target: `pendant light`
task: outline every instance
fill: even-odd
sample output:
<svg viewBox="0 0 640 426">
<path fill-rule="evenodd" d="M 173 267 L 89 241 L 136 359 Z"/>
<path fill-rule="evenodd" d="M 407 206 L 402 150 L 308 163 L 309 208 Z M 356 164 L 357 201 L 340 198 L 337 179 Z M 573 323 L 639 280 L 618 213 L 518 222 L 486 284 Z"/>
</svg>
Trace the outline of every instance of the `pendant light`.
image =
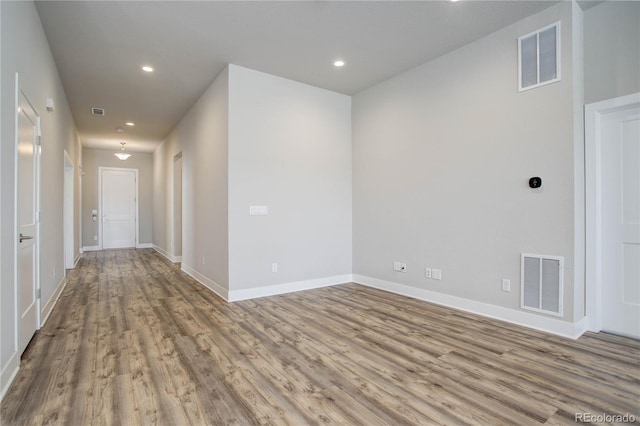
<svg viewBox="0 0 640 426">
<path fill-rule="evenodd" d="M 121 160 L 123 161 L 128 159 L 131 155 L 132 154 L 126 153 L 125 152 L 125 141 L 121 142 L 121 151 L 114 154 L 117 157 Z"/>
</svg>

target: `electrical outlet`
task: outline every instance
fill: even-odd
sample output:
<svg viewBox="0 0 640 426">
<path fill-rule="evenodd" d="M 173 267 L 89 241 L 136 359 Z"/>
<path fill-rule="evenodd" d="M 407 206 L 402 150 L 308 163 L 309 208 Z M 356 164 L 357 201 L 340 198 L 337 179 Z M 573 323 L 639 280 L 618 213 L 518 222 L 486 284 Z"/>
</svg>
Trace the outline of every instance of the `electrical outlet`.
<svg viewBox="0 0 640 426">
<path fill-rule="evenodd" d="M 205 262 L 205 258 L 203 255 L 202 259 L 202 263 L 204 266 Z"/>
<path fill-rule="evenodd" d="M 56 269 L 54 266 L 53 271 L 53 277 L 56 278 Z"/>
<path fill-rule="evenodd" d="M 510 280 L 508 279 L 502 279 L 502 291 L 506 292 L 510 292 L 511 291 L 510 284 Z"/>
<path fill-rule="evenodd" d="M 402 268 L 402 263 L 398 261 L 394 261 L 393 264 L 393 270 L 396 271 L 400 272 Z"/>
<path fill-rule="evenodd" d="M 272 263 L 272 272 L 274 273 L 278 272 L 278 264 L 276 263 Z"/>
<path fill-rule="evenodd" d="M 426 267 L 425 270 L 425 277 L 430 279 L 431 277 L 432 279 L 432 269 L 428 267 Z"/>
<path fill-rule="evenodd" d="M 93 238 L 94 241 L 97 241 L 98 238 L 97 235 L 94 235 Z"/>
<path fill-rule="evenodd" d="M 406 272 L 407 268 L 407 267 L 406 263 L 401 263 L 401 266 L 400 271 L 404 273 Z"/>
<path fill-rule="evenodd" d="M 441 280 L 442 278 L 442 271 L 439 269 L 434 269 L 436 268 L 432 269 L 432 278 L 435 280 Z"/>
</svg>

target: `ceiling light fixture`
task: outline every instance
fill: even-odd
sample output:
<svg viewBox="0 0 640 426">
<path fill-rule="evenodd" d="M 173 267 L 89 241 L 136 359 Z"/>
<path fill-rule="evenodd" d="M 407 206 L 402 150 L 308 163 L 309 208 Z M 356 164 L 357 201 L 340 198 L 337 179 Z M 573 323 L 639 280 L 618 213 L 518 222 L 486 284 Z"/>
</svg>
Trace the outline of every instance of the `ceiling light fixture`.
<svg viewBox="0 0 640 426">
<path fill-rule="evenodd" d="M 128 159 L 131 155 L 132 154 L 126 153 L 125 152 L 125 141 L 121 142 L 121 151 L 114 154 L 117 157 L 121 160 L 123 161 Z"/>
<path fill-rule="evenodd" d="M 154 69 L 150 66 L 142 66 L 142 70 L 148 73 L 150 73 L 154 71 Z"/>
<path fill-rule="evenodd" d="M 135 126 L 135 123 L 131 122 L 126 122 L 125 124 L 128 126 Z"/>
<path fill-rule="evenodd" d="M 345 61 L 341 60 L 338 60 L 334 61 L 333 65 L 338 68 L 344 67 L 346 65 Z"/>
</svg>

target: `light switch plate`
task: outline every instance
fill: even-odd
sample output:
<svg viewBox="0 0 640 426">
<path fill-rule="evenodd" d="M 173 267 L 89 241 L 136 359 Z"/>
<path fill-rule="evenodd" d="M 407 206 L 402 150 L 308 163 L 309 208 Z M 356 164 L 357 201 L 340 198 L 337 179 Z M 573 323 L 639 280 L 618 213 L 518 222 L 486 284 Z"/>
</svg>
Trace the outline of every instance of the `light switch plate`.
<svg viewBox="0 0 640 426">
<path fill-rule="evenodd" d="M 435 280 L 441 280 L 442 278 L 442 271 L 439 269 L 434 269 L 436 268 L 432 269 L 432 278 Z"/>
</svg>

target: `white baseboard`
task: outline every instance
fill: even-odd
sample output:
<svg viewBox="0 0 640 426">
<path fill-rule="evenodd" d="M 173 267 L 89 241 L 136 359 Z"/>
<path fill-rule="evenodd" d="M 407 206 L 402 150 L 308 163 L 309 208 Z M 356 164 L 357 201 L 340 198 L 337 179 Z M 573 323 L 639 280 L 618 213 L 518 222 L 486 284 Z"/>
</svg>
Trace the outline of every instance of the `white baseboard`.
<svg viewBox="0 0 640 426">
<path fill-rule="evenodd" d="M 40 327 L 44 326 L 60 296 L 66 285 L 67 281 L 64 275 L 61 280 L 56 287 L 52 295 L 41 310 L 40 316 L 42 320 L 41 321 Z"/>
<path fill-rule="evenodd" d="M 226 301 L 229 301 L 228 296 L 228 290 L 223 287 L 219 284 L 205 276 L 188 265 L 181 263 L 181 270 L 193 278 L 205 287 L 213 292 L 222 298 Z"/>
<path fill-rule="evenodd" d="M 353 282 L 367 286 L 418 299 L 479 315 L 515 324 L 560 336 L 575 339 L 581 336 L 586 330 L 586 318 L 574 323 L 498 306 L 450 295 L 391 282 L 355 274 L 353 274 Z"/>
<path fill-rule="evenodd" d="M 312 289 L 331 286 L 340 284 L 349 283 L 353 281 L 351 274 L 340 275 L 316 279 L 300 281 L 246 289 L 230 291 L 228 301 L 231 302 L 251 299 L 276 295 Z"/>
<path fill-rule="evenodd" d="M 74 260 L 74 268 L 77 267 L 78 263 L 80 260 L 82 252 L 82 250 L 80 250 L 80 252 L 76 254 L 76 256 Z"/>
<path fill-rule="evenodd" d="M 92 251 L 99 251 L 101 250 L 100 246 L 84 246 L 83 248 L 83 252 Z"/>
<path fill-rule="evenodd" d="M 5 365 L 4 365 L 0 374 L 0 400 L 1 402 L 5 395 L 16 376 L 19 370 L 20 364 L 20 359 L 17 352 L 13 352 L 11 356 Z"/>
<path fill-rule="evenodd" d="M 140 243 L 136 245 L 137 250 L 138 249 L 147 248 L 154 248 L 153 244 L 151 243 Z"/>
<path fill-rule="evenodd" d="M 152 243 L 151 247 L 157 252 L 166 258 L 170 261 L 174 263 L 178 263 L 182 261 L 182 256 L 175 256 L 171 254 L 164 249 Z"/>
</svg>

